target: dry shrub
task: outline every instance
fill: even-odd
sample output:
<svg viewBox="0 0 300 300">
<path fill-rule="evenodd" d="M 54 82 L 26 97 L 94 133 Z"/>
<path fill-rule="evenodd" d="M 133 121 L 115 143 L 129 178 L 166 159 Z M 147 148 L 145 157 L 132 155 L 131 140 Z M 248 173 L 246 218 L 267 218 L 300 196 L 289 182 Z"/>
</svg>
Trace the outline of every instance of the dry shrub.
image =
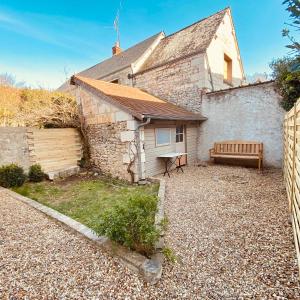
<svg viewBox="0 0 300 300">
<path fill-rule="evenodd" d="M 30 89 L 26 88 L 20 89 L 2 85 L 0 88 L 0 126 L 16 126 L 57 128 L 74 127 L 80 127 L 78 108 L 74 97 L 64 93 L 39 89 Z"/>
</svg>

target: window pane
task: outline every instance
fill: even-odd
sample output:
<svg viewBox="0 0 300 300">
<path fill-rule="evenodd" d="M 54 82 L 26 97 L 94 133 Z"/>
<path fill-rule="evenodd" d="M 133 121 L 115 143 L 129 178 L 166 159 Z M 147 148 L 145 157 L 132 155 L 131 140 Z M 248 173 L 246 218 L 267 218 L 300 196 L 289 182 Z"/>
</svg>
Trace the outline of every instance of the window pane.
<svg viewBox="0 0 300 300">
<path fill-rule="evenodd" d="M 176 134 L 183 133 L 183 125 L 179 126 L 177 126 L 176 129 Z"/>
<path fill-rule="evenodd" d="M 183 142 L 183 139 L 184 135 L 182 134 L 177 134 L 176 137 L 176 143 L 181 142 Z"/>
<path fill-rule="evenodd" d="M 181 126 L 177 126 L 176 129 L 176 143 L 183 142 L 184 132 L 184 127 L 182 124 Z"/>
<path fill-rule="evenodd" d="M 170 129 L 168 128 L 159 128 L 157 129 L 156 130 L 156 144 L 159 145 L 170 144 Z"/>
</svg>

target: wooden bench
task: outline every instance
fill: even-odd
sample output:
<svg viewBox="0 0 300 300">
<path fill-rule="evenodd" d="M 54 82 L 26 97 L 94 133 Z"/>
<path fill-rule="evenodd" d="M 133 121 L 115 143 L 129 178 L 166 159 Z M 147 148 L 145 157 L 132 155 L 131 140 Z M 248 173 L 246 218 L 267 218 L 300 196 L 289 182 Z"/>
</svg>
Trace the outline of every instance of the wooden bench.
<svg viewBox="0 0 300 300">
<path fill-rule="evenodd" d="M 263 143 L 256 142 L 250 141 L 243 141 L 237 140 L 235 141 L 229 141 L 217 142 L 214 144 L 214 148 L 209 150 L 210 158 L 226 158 L 240 160 L 244 159 L 247 160 L 258 160 L 258 169 L 261 170 L 263 166 Z"/>
</svg>

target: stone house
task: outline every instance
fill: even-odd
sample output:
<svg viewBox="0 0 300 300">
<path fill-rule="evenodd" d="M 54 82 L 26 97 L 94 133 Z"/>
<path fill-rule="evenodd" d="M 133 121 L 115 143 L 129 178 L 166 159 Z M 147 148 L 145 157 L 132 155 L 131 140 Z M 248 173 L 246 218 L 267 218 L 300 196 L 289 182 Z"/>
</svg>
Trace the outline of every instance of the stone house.
<svg viewBox="0 0 300 300">
<path fill-rule="evenodd" d="M 245 81 L 245 76 L 230 9 L 227 8 L 215 14 L 168 36 L 161 32 L 124 51 L 123 52 L 117 43 L 112 49 L 112 57 L 79 73 L 79 76 L 107 81 L 140 88 L 158 97 L 191 110 L 197 110 L 203 93 L 207 91 L 213 91 L 242 85 Z M 59 89 L 66 90 L 72 88 L 67 82 Z"/>
<path fill-rule="evenodd" d="M 182 164 L 193 163 L 197 160 L 197 135 L 200 122 L 207 119 L 202 116 L 151 95 L 139 89 L 78 76 L 73 76 L 70 83 L 77 87 L 77 98 L 81 106 L 88 139 L 90 147 L 91 161 L 94 166 L 100 167 L 102 171 L 117 177 L 133 181 L 141 180 L 164 171 L 164 163 L 158 156 L 169 152 L 188 153 L 183 159 Z"/>
<path fill-rule="evenodd" d="M 213 142 L 226 139 L 251 139 L 263 142 L 266 150 L 265 164 L 279 167 L 281 163 L 281 150 L 273 144 L 280 145 L 282 136 L 281 121 L 283 117 L 283 111 L 279 105 L 280 98 L 274 89 L 272 82 L 245 86 L 245 76 L 230 9 L 228 8 L 178 31 L 170 35 L 161 32 L 122 52 L 118 42 L 112 49 L 112 57 L 77 74 L 72 81 L 65 84 L 59 89 L 77 94 L 77 98 L 82 107 L 89 130 L 90 144 L 92 151 L 92 159 L 95 165 L 117 177 L 128 178 L 127 168 L 134 171 L 135 180 L 154 175 L 162 172 L 162 163 L 157 159 L 158 153 L 176 151 L 176 131 L 184 136 L 185 149 L 188 153 L 187 164 L 199 159 L 207 159 L 207 150 L 213 146 Z M 153 110 L 158 103 L 175 106 L 198 117 L 198 119 L 172 118 L 164 111 L 160 117 L 150 118 L 149 124 L 139 126 L 148 120 L 137 117 L 128 107 L 133 100 L 135 109 L 140 106 L 141 99 L 134 97 L 135 93 L 158 100 L 148 102 L 147 109 Z M 132 166 L 130 156 L 133 150 L 129 147 L 128 143 L 139 141 L 138 154 L 140 165 Z M 161 147 L 156 147 L 157 133 L 162 135 L 170 133 L 170 143 Z M 103 92 L 104 82 L 109 82 L 110 89 L 114 83 L 119 93 L 111 100 L 112 95 Z M 117 149 L 115 155 L 109 150 L 111 144 L 108 140 L 113 131 L 116 138 L 113 149 Z M 107 160 L 101 161 L 97 153 L 102 153 Z M 127 98 L 126 86 L 133 88 Z M 115 103 L 117 97 L 118 102 L 122 102 L 120 107 Z M 109 95 L 109 106 L 105 101 Z M 272 118 L 267 114 L 272 111 Z M 141 115 L 148 116 L 142 111 Z M 156 127 L 163 129 L 156 131 Z M 138 127 L 140 134 L 136 133 Z"/>
</svg>

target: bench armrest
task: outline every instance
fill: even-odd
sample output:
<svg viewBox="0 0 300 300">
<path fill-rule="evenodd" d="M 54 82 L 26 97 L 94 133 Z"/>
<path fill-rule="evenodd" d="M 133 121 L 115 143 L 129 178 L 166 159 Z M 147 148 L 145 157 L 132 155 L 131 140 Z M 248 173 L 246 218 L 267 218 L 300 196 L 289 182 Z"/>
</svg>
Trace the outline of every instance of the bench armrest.
<svg viewBox="0 0 300 300">
<path fill-rule="evenodd" d="M 214 154 L 214 148 L 210 148 L 212 149 L 209 149 L 209 155 L 212 156 L 210 155 Z"/>
</svg>

